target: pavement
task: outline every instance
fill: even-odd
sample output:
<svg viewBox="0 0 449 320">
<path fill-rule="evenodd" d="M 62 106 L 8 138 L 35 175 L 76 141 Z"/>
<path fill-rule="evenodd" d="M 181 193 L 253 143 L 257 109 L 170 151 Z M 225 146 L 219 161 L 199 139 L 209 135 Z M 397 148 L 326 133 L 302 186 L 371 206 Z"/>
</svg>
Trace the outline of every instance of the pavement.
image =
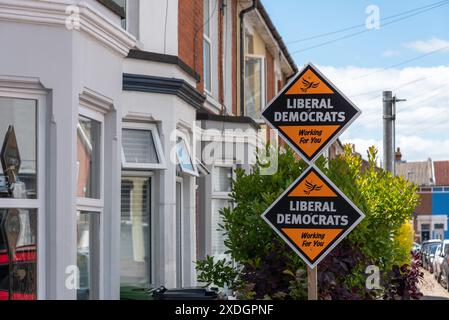
<svg viewBox="0 0 449 320">
<path fill-rule="evenodd" d="M 423 269 L 420 270 L 424 273 L 424 278 L 419 282 L 418 286 L 424 296 L 423 296 L 422 300 L 449 300 L 449 292 L 441 285 L 435 280 L 434 275 L 427 271 Z"/>
</svg>

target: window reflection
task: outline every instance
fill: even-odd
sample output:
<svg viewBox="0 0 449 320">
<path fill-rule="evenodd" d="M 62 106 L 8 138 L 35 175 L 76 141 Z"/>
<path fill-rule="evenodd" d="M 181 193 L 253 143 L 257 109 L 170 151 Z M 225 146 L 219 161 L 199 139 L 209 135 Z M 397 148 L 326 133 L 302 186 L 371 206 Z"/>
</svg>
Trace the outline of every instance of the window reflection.
<svg viewBox="0 0 449 320">
<path fill-rule="evenodd" d="M 101 123 L 97 121 L 81 116 L 80 115 L 77 130 L 77 197 L 100 199 L 100 161 L 101 151 L 100 147 L 101 133 Z"/>
<path fill-rule="evenodd" d="M 121 224 L 121 285 L 124 286 L 128 285 L 146 287 L 150 287 L 151 271 L 151 244 L 150 237 L 151 233 L 150 214 L 150 197 L 151 191 L 150 178 L 127 177 L 122 179 Z"/>
<path fill-rule="evenodd" d="M 36 132 L 36 100 L 5 98 L 0 98 L 0 147 L 2 147 L 2 152 L 0 156 L 2 159 L 2 166 L 0 166 L 0 198 L 32 199 L 36 199 L 37 195 L 36 189 L 37 147 L 36 141 L 37 137 Z M 15 174 L 10 173 L 11 164 L 16 165 L 14 169 Z M 4 170 L 4 165 L 7 171 Z"/>
<path fill-rule="evenodd" d="M 37 215 L 35 209 L 0 209 L 0 300 L 35 300 L 37 297 Z"/>
<path fill-rule="evenodd" d="M 156 150 L 152 132 L 149 130 L 124 129 L 122 132 L 122 140 L 123 150 L 126 162 L 136 164 L 140 163 L 145 164 L 155 164 L 160 163 Z"/>
<path fill-rule="evenodd" d="M 193 163 L 190 155 L 188 151 L 187 145 L 185 140 L 179 137 L 178 136 L 176 147 L 177 155 L 179 163 L 180 166 L 183 172 L 188 171 L 192 172 L 193 171 L 194 171 Z"/>
<path fill-rule="evenodd" d="M 77 300 L 89 300 L 98 299 L 98 274 L 94 273 L 98 267 L 98 239 L 99 237 L 98 232 L 99 216 L 98 212 L 93 212 L 79 211 L 77 214 L 77 264 L 79 272 L 77 295 Z"/>
<path fill-rule="evenodd" d="M 261 112 L 263 108 L 263 61 L 261 58 L 253 57 L 247 57 L 245 61 L 245 115 L 251 117 L 258 120 L 261 116 Z"/>
</svg>

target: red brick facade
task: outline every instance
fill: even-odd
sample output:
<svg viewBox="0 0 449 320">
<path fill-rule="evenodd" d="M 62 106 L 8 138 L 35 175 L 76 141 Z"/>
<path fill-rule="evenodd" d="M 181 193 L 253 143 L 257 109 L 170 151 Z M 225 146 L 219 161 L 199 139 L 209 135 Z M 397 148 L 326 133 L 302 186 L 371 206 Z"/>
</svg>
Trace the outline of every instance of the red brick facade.
<svg viewBox="0 0 449 320">
<path fill-rule="evenodd" d="M 204 92 L 203 69 L 203 0 L 178 0 L 178 57 L 200 76 L 197 86 L 197 91 Z M 239 81 L 239 71 L 238 73 L 240 55 L 239 50 L 239 14 L 238 1 L 227 2 L 227 6 L 231 6 L 232 29 L 226 31 L 232 33 L 232 56 L 228 58 L 228 64 L 232 69 L 232 105 L 232 114 L 238 116 L 238 105 L 240 96 L 238 83 Z M 225 71 L 223 70 L 224 46 L 224 22 L 223 0 L 219 0 L 215 9 L 218 13 L 218 59 L 217 63 L 218 77 L 214 77 L 218 83 L 217 99 L 220 104 L 224 104 L 224 91 Z M 276 94 L 276 88 L 281 89 L 284 81 L 280 80 L 277 84 L 274 67 L 274 58 L 267 49 L 266 58 L 267 62 L 266 79 L 267 83 L 266 94 L 268 103 Z"/>
<path fill-rule="evenodd" d="M 435 178 L 436 182 L 436 186 L 449 186 L 449 161 L 434 161 Z"/>
<path fill-rule="evenodd" d="M 204 85 L 202 78 L 203 72 L 203 1 L 193 0 L 178 0 L 178 56 L 183 61 L 197 73 L 201 76 L 201 80 L 197 83 L 197 89 L 201 92 L 203 91 Z"/>
<path fill-rule="evenodd" d="M 420 199 L 420 204 L 416 207 L 415 212 L 418 215 L 427 215 L 431 214 L 432 210 L 432 194 L 430 193 L 421 193 L 420 195 L 419 193 Z"/>
</svg>

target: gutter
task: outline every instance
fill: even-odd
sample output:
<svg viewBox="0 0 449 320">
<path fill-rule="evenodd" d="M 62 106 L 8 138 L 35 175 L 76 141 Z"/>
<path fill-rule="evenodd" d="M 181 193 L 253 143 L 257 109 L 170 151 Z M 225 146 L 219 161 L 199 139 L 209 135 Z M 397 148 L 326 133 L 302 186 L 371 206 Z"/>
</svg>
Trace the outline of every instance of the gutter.
<svg viewBox="0 0 449 320">
<path fill-rule="evenodd" d="M 271 19 L 265 8 L 261 2 L 259 2 L 257 8 L 257 9 L 261 15 L 268 27 L 273 36 L 276 40 L 283 54 L 293 70 L 293 72 L 289 77 L 288 75 L 287 80 L 291 79 L 298 72 L 298 68 L 287 48 L 282 38 Z"/>
<path fill-rule="evenodd" d="M 245 66 L 244 59 L 244 19 L 245 15 L 254 10 L 258 8 L 259 1 L 257 0 L 253 0 L 253 5 L 243 10 L 239 13 L 240 25 L 240 113 L 243 117 L 244 115 L 244 84 L 245 80 L 244 77 L 245 73 L 244 66 Z"/>
</svg>

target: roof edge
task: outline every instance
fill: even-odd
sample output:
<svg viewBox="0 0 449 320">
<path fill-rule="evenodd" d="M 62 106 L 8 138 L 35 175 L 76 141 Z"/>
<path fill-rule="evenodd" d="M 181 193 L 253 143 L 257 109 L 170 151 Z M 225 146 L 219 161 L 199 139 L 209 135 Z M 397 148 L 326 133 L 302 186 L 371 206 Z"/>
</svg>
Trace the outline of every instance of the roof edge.
<svg viewBox="0 0 449 320">
<path fill-rule="evenodd" d="M 293 70 L 293 74 L 296 74 L 299 70 L 282 38 L 277 29 L 272 21 L 261 0 L 259 0 L 257 6 L 257 10 L 260 14 L 264 20 L 273 36 L 278 43 L 281 50 L 283 54 Z"/>
</svg>

